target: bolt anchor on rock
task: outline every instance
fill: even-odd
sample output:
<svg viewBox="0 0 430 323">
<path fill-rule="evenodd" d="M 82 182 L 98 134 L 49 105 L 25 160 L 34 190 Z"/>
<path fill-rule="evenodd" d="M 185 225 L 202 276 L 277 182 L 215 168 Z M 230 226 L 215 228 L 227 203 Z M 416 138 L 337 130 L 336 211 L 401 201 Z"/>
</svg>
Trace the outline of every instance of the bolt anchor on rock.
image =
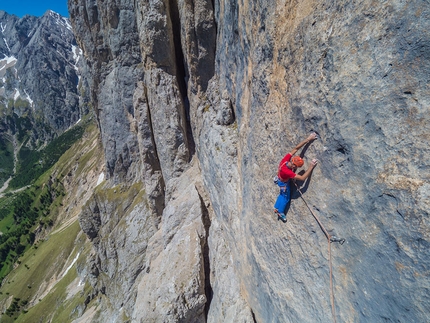
<svg viewBox="0 0 430 323">
<path fill-rule="evenodd" d="M 342 246 L 345 241 L 345 239 L 343 238 L 339 238 L 335 236 L 331 236 L 330 238 L 330 242 L 337 242 L 341 244 Z"/>
</svg>

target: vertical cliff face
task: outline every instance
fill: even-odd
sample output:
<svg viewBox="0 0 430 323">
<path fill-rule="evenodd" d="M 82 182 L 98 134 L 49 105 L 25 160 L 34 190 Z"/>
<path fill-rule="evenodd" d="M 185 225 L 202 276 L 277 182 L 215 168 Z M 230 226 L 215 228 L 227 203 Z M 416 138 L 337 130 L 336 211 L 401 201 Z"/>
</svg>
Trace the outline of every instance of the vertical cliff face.
<svg viewBox="0 0 430 323">
<path fill-rule="evenodd" d="M 218 23 L 220 36 L 237 35 L 226 42 L 218 42 L 219 74 L 232 98 L 239 126 L 239 176 L 241 180 L 240 220 L 234 219 L 229 223 L 240 222 L 240 234 L 235 233 L 236 244 L 244 246 L 236 256 L 241 260 L 240 271 L 249 275 L 244 281 L 252 307 L 261 321 L 328 321 L 330 315 L 327 256 L 324 237 L 308 211 L 295 193 L 288 215 L 288 224 L 282 228 L 270 218 L 270 192 L 276 191 L 268 181 L 280 158 L 310 131 L 317 131 L 322 137 L 306 151 L 307 162 L 316 157 L 321 161 L 304 196 L 333 234 L 347 237 L 347 244 L 334 247 L 334 268 L 338 315 L 343 321 L 377 321 L 383 318 L 420 321 L 424 319 L 420 304 L 428 291 L 424 284 L 428 262 L 422 254 L 428 244 L 428 228 L 423 222 L 428 216 L 428 181 L 425 143 L 428 131 L 427 105 L 429 92 L 426 84 L 429 65 L 427 52 L 429 41 L 423 20 L 429 13 L 419 4 L 379 4 L 363 1 L 357 4 L 339 5 L 329 2 L 306 1 L 299 5 L 287 4 L 272 8 L 259 4 L 226 8 Z M 228 16 L 255 17 L 255 21 L 237 18 L 237 26 L 228 23 Z M 220 197 L 217 214 L 222 214 L 226 205 Z M 209 190 L 224 194 L 208 181 Z M 397 288 L 403 289 L 398 296 L 393 296 Z M 207 160 L 216 161 L 215 153 Z M 262 203 L 260 196 L 268 196 Z"/>
<path fill-rule="evenodd" d="M 345 245 L 332 244 L 332 250 L 336 317 L 341 321 L 358 322 L 382 321 L 424 321 L 426 317 L 429 258 L 428 197 L 429 71 L 429 9 L 425 1 L 412 3 L 362 1 L 351 3 L 312 0 L 279 3 L 219 1 L 109 1 L 69 0 L 71 22 L 91 73 L 88 77 L 93 106 L 97 114 L 110 182 L 98 190 L 79 218 L 81 226 L 94 245 L 93 260 L 85 274 L 99 293 L 104 294 L 103 311 L 95 322 L 115 313 L 115 321 L 194 322 L 325 322 L 332 321 L 326 239 L 293 185 L 287 223 L 278 222 L 271 209 L 278 190 L 272 183 L 280 158 L 313 130 L 321 137 L 306 149 L 305 166 L 313 157 L 321 160 L 309 181 L 300 184 L 305 199 L 331 234 L 346 238 Z"/>
<path fill-rule="evenodd" d="M 425 273 L 418 268 L 429 268 L 421 253 L 428 243 L 428 229 L 422 222 L 428 215 L 426 197 L 428 193 L 428 182 L 425 141 L 428 131 L 426 112 L 429 93 L 425 74 L 429 67 L 425 27 L 420 23 L 429 13 L 418 5 L 377 5 L 365 2 L 345 6 L 320 2 L 306 2 L 298 6 L 287 5 L 276 8 L 238 8 L 237 15 L 247 16 L 257 11 L 256 24 L 237 26 L 239 51 L 245 51 L 244 55 L 218 56 L 227 58 L 218 69 L 234 99 L 240 132 L 240 148 L 243 192 L 243 236 L 238 240 L 246 242 L 248 256 L 242 271 L 252 270 L 248 290 L 260 290 L 252 295 L 253 307 L 263 321 L 272 321 L 284 316 L 285 321 L 326 321 L 329 316 L 327 263 L 323 236 L 301 201 L 293 199 L 289 213 L 289 222 L 284 230 L 279 230 L 272 219 L 254 215 L 269 213 L 268 201 L 263 204 L 256 196 L 266 196 L 271 187 L 267 179 L 282 155 L 309 131 L 318 131 L 322 138 L 307 150 L 307 158 L 318 157 L 321 162 L 313 176 L 305 197 L 325 221 L 326 227 L 347 238 L 347 244 L 334 250 L 334 270 L 338 313 L 343 320 L 376 321 L 384 317 L 406 321 L 415 315 L 414 320 L 423 320 L 419 302 L 426 298 Z M 310 297 L 322 307 L 315 311 L 326 314 L 317 319 L 307 306 L 300 306 Z M 399 285 L 404 290 L 396 297 L 391 296 Z M 278 311 L 284 303 L 292 310 Z M 231 81 L 231 70 L 236 71 L 236 81 Z M 224 53 L 232 46 L 219 47 Z"/>
</svg>

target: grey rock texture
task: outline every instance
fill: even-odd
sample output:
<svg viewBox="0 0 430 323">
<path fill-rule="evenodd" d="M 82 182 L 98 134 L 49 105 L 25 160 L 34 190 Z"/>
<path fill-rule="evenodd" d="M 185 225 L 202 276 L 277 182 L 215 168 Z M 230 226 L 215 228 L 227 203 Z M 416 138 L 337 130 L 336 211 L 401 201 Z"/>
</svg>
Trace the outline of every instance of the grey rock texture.
<svg viewBox="0 0 430 323">
<path fill-rule="evenodd" d="M 139 158 L 138 153 L 138 139 L 131 121 L 134 120 L 133 95 L 136 84 L 143 76 L 137 26 L 134 11 L 134 5 L 125 1 L 98 7 L 96 1 L 80 1 L 69 4 L 70 18 L 79 44 L 87 61 L 88 81 L 89 92 L 95 111 L 100 126 L 102 141 L 104 147 L 109 178 L 114 177 L 117 182 L 128 179 L 127 174 L 133 177 L 138 176 L 139 168 L 136 162 Z"/>
<path fill-rule="evenodd" d="M 21 19 L 0 10 L 0 103 L 3 108 L 0 114 L 2 128 L 12 133 L 31 130 L 32 134 L 30 144 L 34 147 L 39 147 L 65 131 L 72 125 L 76 123 L 83 114 L 88 113 L 88 107 L 79 103 L 78 83 L 79 79 L 78 68 L 82 62 L 80 58 L 80 51 L 75 42 L 70 23 L 67 19 L 52 11 L 48 11 L 41 17 L 25 16 Z"/>
<path fill-rule="evenodd" d="M 347 239 L 344 245 L 332 244 L 336 320 L 343 322 L 424 322 L 428 319 L 429 269 L 429 140 L 430 8 L 427 1 L 371 1 L 341 2 L 309 0 L 299 2 L 173 1 L 106 1 L 78 0 L 69 2 L 71 19 L 78 42 L 84 51 L 91 102 L 98 116 L 109 181 L 97 191 L 81 215 L 80 224 L 94 245 L 91 283 L 104 297 L 101 316 L 92 320 L 99 323 L 108 317 L 117 322 L 332 322 L 326 239 L 294 186 L 286 224 L 276 220 L 272 207 L 278 192 L 272 181 L 281 157 L 314 130 L 321 137 L 305 150 L 305 167 L 313 157 L 321 160 L 309 181 L 299 184 L 307 202 L 330 233 Z"/>
<path fill-rule="evenodd" d="M 255 318 L 252 310 L 242 294 L 240 279 L 236 272 L 235 265 L 235 260 L 232 256 L 230 246 L 231 244 L 226 235 L 227 228 L 224 228 L 220 223 L 216 217 L 211 222 L 211 227 L 208 244 L 210 249 L 210 256 L 211 274 L 210 279 L 213 296 L 210 304 L 207 322 L 255 322 Z"/>
<path fill-rule="evenodd" d="M 137 288 L 137 296 L 132 319 L 136 322 L 206 322 L 205 307 L 210 297 L 210 286 L 204 271 L 208 271 L 209 259 L 207 244 L 207 240 L 210 223 L 209 213 L 205 204 L 197 189 L 196 185 L 202 186 L 197 164 L 172 183 L 172 198 L 165 208 L 159 230 L 149 241 L 146 256 L 146 268 Z"/>
<path fill-rule="evenodd" d="M 118 310 L 123 307 L 131 314 L 132 308 L 128 299 L 133 295 L 131 291 L 138 275 L 145 267 L 145 252 L 148 245 L 148 241 L 156 231 L 156 222 L 149 216 L 150 212 L 145 192 L 140 184 L 136 184 L 129 188 L 122 185 L 109 188 L 105 188 L 106 183 L 99 186 L 92 198 L 88 201 L 79 217 L 79 222 L 83 231 L 87 234 L 93 245 L 93 252 L 88 262 L 87 268 L 81 269 L 80 274 L 94 286 L 94 297 L 97 293 L 109 295 L 109 306 Z M 114 315 L 109 310 L 106 315 Z"/>
</svg>

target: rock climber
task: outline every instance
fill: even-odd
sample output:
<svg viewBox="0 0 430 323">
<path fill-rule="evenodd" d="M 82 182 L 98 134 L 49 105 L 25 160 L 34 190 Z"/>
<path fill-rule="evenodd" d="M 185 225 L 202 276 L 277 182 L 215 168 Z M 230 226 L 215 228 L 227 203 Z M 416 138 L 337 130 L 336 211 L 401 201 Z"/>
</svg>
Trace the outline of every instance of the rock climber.
<svg viewBox="0 0 430 323">
<path fill-rule="evenodd" d="M 312 142 L 317 139 L 317 133 L 312 133 L 304 140 L 297 145 L 288 153 L 284 157 L 279 164 L 277 177 L 275 177 L 274 182 L 279 186 L 280 190 L 279 195 L 274 206 L 274 211 L 283 222 L 286 222 L 285 210 L 290 199 L 290 192 L 289 181 L 290 179 L 302 181 L 307 179 L 318 162 L 319 160 L 313 159 L 308 169 L 301 175 L 294 173 L 305 164 L 303 160 L 300 156 L 294 156 L 300 148 L 307 144 Z"/>
</svg>

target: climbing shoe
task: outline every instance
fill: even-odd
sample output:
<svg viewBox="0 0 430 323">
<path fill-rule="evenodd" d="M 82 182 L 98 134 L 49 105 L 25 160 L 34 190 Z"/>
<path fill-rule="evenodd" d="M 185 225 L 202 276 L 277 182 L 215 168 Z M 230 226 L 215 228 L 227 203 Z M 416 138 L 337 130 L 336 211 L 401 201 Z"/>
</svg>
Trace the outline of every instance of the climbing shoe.
<svg viewBox="0 0 430 323">
<path fill-rule="evenodd" d="M 285 214 L 283 213 L 278 212 L 278 211 L 276 208 L 274 211 L 278 217 L 278 220 L 282 220 L 285 224 L 287 221 L 287 219 Z"/>
<path fill-rule="evenodd" d="M 287 221 L 287 219 L 285 214 L 283 213 L 279 213 L 278 216 L 279 220 L 280 218 L 285 224 Z"/>
</svg>

